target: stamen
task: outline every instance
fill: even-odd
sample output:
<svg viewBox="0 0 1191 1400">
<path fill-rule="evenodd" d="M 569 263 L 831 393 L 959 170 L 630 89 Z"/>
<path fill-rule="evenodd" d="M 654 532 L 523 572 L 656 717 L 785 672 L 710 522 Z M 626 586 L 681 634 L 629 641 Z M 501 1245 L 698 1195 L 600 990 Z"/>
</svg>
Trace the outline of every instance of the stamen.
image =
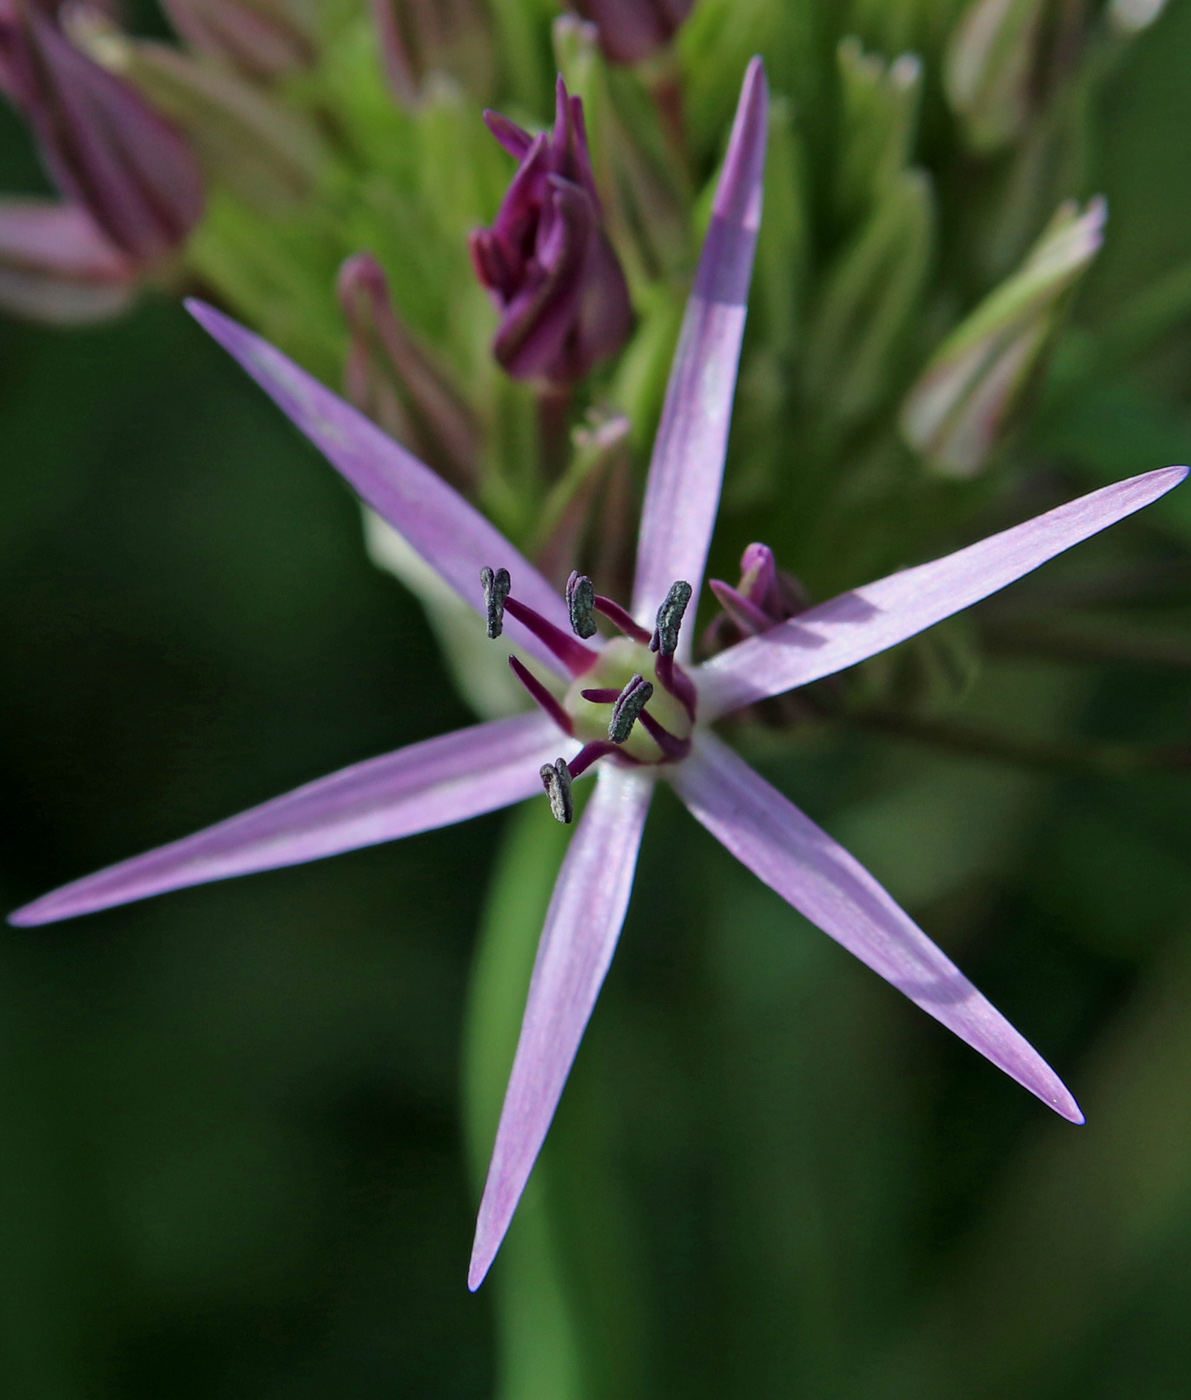
<svg viewBox="0 0 1191 1400">
<path fill-rule="evenodd" d="M 625 635 L 643 645 L 649 645 L 653 634 L 638 624 L 628 611 L 613 600 L 597 594 L 594 599 L 594 607 Z"/>
<path fill-rule="evenodd" d="M 572 823 L 574 814 L 574 805 L 571 779 L 572 775 L 566 763 L 560 756 L 553 765 L 545 763 L 540 770 L 540 776 L 549 799 L 552 814 L 560 822 L 566 824 Z"/>
<path fill-rule="evenodd" d="M 639 674 L 635 674 L 620 693 L 614 704 L 608 730 L 609 741 L 618 745 L 625 743 L 630 735 L 634 724 L 653 693 L 653 685 Z"/>
<path fill-rule="evenodd" d="M 494 572 L 490 567 L 485 566 L 480 573 L 487 616 L 487 639 L 496 639 L 502 634 L 504 609 L 511 585 L 508 569 L 502 568 Z"/>
<path fill-rule="evenodd" d="M 612 742 L 601 740 L 588 743 L 568 765 L 572 779 L 577 778 L 599 759 L 609 755 L 615 755 L 623 762 L 637 765 L 639 761 L 626 753 Z"/>
<path fill-rule="evenodd" d="M 672 657 L 676 650 L 682 619 L 692 595 L 692 588 L 688 582 L 679 580 L 672 584 L 666 598 L 657 613 L 656 629 L 649 643 L 651 651 L 660 652 L 663 657 Z"/>
<path fill-rule="evenodd" d="M 621 692 L 614 688 L 592 688 L 581 691 L 582 698 L 596 704 L 614 703 L 619 697 Z"/>
<path fill-rule="evenodd" d="M 646 710 L 642 710 L 639 716 L 640 723 L 668 759 L 676 761 L 687 757 L 691 748 L 691 740 L 679 738 L 666 729 Z"/>
<path fill-rule="evenodd" d="M 594 613 L 595 597 L 594 585 L 589 577 L 572 571 L 568 580 L 565 592 L 572 630 L 581 638 L 589 638 L 597 633 L 597 626 Z"/>
<path fill-rule="evenodd" d="M 509 663 L 514 673 L 535 701 L 552 720 L 569 736 L 574 737 L 572 720 L 556 697 L 515 656 L 509 656 Z"/>
<path fill-rule="evenodd" d="M 580 676 L 593 667 L 598 659 L 598 655 L 512 596 L 505 598 L 505 610 L 541 640 L 558 657 L 574 676 Z"/>
<path fill-rule="evenodd" d="M 675 663 L 673 655 L 661 654 L 655 664 L 655 674 L 660 684 L 684 706 L 692 722 L 696 720 L 697 695 L 694 684 L 686 673 Z"/>
</svg>

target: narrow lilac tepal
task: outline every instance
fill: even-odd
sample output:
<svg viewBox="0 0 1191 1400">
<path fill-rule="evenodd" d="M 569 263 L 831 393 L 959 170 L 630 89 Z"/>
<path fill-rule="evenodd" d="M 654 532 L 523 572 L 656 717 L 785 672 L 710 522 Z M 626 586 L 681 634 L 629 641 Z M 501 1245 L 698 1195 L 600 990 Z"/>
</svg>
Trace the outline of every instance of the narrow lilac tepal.
<svg viewBox="0 0 1191 1400">
<path fill-rule="evenodd" d="M 631 609 L 597 593 L 590 579 L 575 573 L 561 595 L 472 505 L 365 417 L 265 342 L 207 305 L 191 303 L 193 314 L 441 579 L 474 609 L 494 646 L 507 639 L 543 663 L 555 681 L 548 686 L 513 657 L 511 665 L 538 706 L 534 712 L 446 735 L 343 770 L 198 833 L 65 886 L 11 915 L 17 925 L 45 923 L 202 882 L 293 864 L 442 826 L 543 793 L 560 822 L 575 819 L 578 779 L 594 776 L 547 913 L 476 1229 L 469 1284 L 478 1288 L 499 1249 L 551 1123 L 621 933 L 651 797 L 658 782 L 669 782 L 693 816 L 762 881 L 915 1003 L 1065 1118 L 1082 1122 L 1081 1110 L 1058 1076 L 854 858 L 744 762 L 711 728 L 725 714 L 854 665 L 967 607 L 1160 497 L 1186 477 L 1185 467 L 1168 467 L 1109 486 L 929 564 L 892 575 L 774 624 L 757 605 L 755 633 L 702 665 L 692 665 L 690 639 L 719 498 L 762 196 L 768 101 L 764 70 L 755 59 L 746 75 L 707 237 L 681 334 L 647 483 Z M 749 557 L 771 560 L 761 545 Z"/>
</svg>

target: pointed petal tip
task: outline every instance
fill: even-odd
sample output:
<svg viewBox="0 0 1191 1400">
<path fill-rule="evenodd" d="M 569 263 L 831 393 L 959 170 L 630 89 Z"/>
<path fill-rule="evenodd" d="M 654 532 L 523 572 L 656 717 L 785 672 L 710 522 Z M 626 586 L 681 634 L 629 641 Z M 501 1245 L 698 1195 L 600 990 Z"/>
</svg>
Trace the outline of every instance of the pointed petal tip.
<svg viewBox="0 0 1191 1400">
<path fill-rule="evenodd" d="M 20 928 L 34 928 L 61 921 L 82 914 L 93 912 L 91 908 L 84 906 L 80 907 L 73 902 L 65 902 L 57 898 L 58 891 L 51 892 L 16 909 L 7 915 L 6 921 L 10 926 Z"/>
<path fill-rule="evenodd" d="M 200 325 L 217 339 L 219 339 L 219 331 L 228 325 L 237 325 L 234 321 L 200 298 L 186 297 L 183 302 L 185 309 Z"/>
<path fill-rule="evenodd" d="M 1045 1101 L 1057 1114 L 1069 1122 L 1077 1126 L 1082 1125 L 1086 1122 L 1086 1117 L 1073 1096 L 1063 1083 L 1058 1080 L 1056 1075 L 1055 1082 L 1057 1088 L 1049 1095 Z"/>
<path fill-rule="evenodd" d="M 979 1046 L 975 1047 L 996 1065 L 1007 1073 L 1055 1113 L 1074 1125 L 1083 1125 L 1085 1117 L 1074 1097 L 1053 1069 L 1029 1046 L 1025 1045 L 1027 1056 L 1024 1062 L 1019 1058 L 1014 1063 L 995 1057 Z"/>
<path fill-rule="evenodd" d="M 474 1251 L 469 1267 L 467 1284 L 469 1292 L 475 1293 L 484 1281 L 491 1266 L 492 1258 L 484 1258 Z"/>
<path fill-rule="evenodd" d="M 763 181 L 768 130 L 768 85 L 763 61 L 757 55 L 749 64 L 743 81 L 723 170 L 714 203 L 714 211 L 721 218 L 733 223 L 741 223 L 754 235 L 759 227 L 761 214 L 761 186 Z"/>
</svg>

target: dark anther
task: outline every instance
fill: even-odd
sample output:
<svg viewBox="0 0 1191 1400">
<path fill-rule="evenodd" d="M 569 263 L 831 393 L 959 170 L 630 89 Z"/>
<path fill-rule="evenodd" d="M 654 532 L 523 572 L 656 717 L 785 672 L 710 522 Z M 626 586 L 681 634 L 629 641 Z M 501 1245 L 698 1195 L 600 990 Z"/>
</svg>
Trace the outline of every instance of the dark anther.
<svg viewBox="0 0 1191 1400">
<path fill-rule="evenodd" d="M 673 655 L 677 647 L 679 631 L 686 608 L 692 595 L 691 585 L 684 581 L 676 581 L 671 587 L 657 614 L 656 628 L 650 643 L 650 649 L 665 656 Z"/>
<path fill-rule="evenodd" d="M 653 693 L 653 684 L 644 680 L 640 674 L 635 674 L 619 695 L 614 703 L 608 732 L 610 742 L 622 745 L 630 736 L 633 726 Z"/>
<path fill-rule="evenodd" d="M 573 821 L 574 805 L 570 770 L 566 762 L 560 757 L 553 765 L 547 763 L 541 767 L 540 774 L 544 787 L 549 799 L 552 813 L 557 820 L 567 825 Z"/>
<path fill-rule="evenodd" d="M 597 628 L 595 617 L 595 595 L 594 586 L 590 578 L 573 571 L 570 575 L 566 587 L 566 597 L 572 630 L 581 638 L 589 638 L 596 634 Z"/>
<path fill-rule="evenodd" d="M 494 572 L 489 566 L 481 569 L 481 578 L 487 617 L 487 639 L 496 639 L 502 634 L 504 609 L 511 585 L 510 576 L 506 568 L 501 568 Z"/>
</svg>

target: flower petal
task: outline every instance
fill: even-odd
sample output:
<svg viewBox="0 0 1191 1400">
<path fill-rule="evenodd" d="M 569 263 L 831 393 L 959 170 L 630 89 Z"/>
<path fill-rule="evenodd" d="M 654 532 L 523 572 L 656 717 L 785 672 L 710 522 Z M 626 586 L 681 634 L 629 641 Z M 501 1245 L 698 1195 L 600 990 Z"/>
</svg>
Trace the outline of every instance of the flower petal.
<svg viewBox="0 0 1191 1400">
<path fill-rule="evenodd" d="M 655 612 L 674 580 L 687 580 L 698 597 L 720 496 L 729 427 L 761 211 L 768 115 L 768 89 L 762 60 L 753 58 L 745 79 L 692 295 L 688 301 L 647 482 L 640 533 L 633 610 L 641 624 L 652 627 Z M 693 629 L 687 629 L 679 657 L 686 658 Z"/>
<path fill-rule="evenodd" d="M 767 885 L 878 974 L 1061 1115 L 1080 1124 L 1084 1116 L 1058 1076 L 899 907 L 875 879 L 856 860 L 713 735 L 703 735 L 690 759 L 675 770 L 674 785 L 694 816 Z"/>
<path fill-rule="evenodd" d="M 482 1282 L 503 1239 L 544 1140 L 615 949 L 628 904 L 654 778 L 647 771 L 607 765 L 603 769 L 560 872 L 539 945 L 520 1036 L 480 1210 L 469 1274 L 469 1287 L 474 1291 Z"/>
<path fill-rule="evenodd" d="M 364 416 L 264 340 L 201 301 L 189 300 L 186 305 L 198 321 L 247 371 L 358 492 L 465 601 L 482 613 L 481 567 L 508 568 L 516 597 L 570 635 L 567 604 L 541 575 L 492 524 L 439 477 Z M 506 617 L 505 625 L 514 641 L 567 679 L 571 675 L 545 645 L 513 618 Z"/>
<path fill-rule="evenodd" d="M 35 925 L 83 914 L 186 886 L 301 863 L 448 825 L 540 794 L 539 766 L 577 748 L 544 715 L 528 714 L 456 731 L 344 769 L 192 835 L 68 884 L 13 913 L 8 920 L 16 925 Z"/>
<path fill-rule="evenodd" d="M 906 639 L 1003 588 L 1065 550 L 1158 499 L 1186 477 L 1188 468 L 1176 465 L 1144 474 L 1096 491 L 933 562 L 902 571 L 839 596 L 714 657 L 699 670 L 700 705 L 711 718 L 841 671 Z"/>
</svg>

